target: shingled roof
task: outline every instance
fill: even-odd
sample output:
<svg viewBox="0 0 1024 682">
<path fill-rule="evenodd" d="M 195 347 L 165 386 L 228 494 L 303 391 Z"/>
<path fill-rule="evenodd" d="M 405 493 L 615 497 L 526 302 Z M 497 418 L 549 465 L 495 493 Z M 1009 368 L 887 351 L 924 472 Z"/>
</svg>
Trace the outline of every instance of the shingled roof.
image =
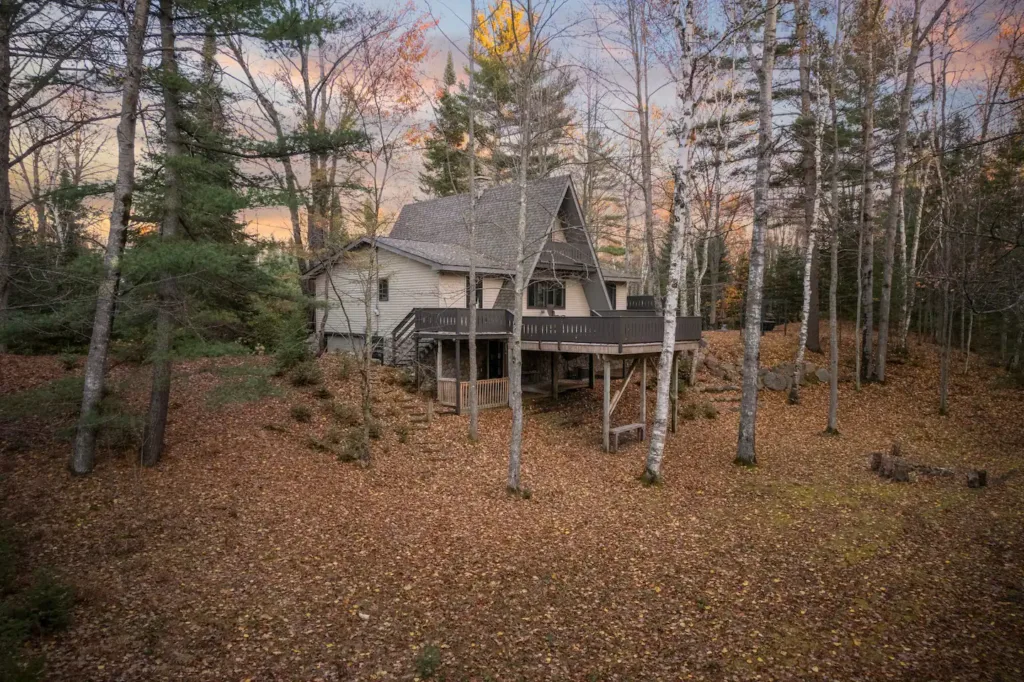
<svg viewBox="0 0 1024 682">
<path fill-rule="evenodd" d="M 427 242 L 433 245 L 443 244 L 458 247 L 468 256 L 469 229 L 469 194 L 463 194 L 407 204 L 402 209 L 388 238 L 405 242 Z M 478 197 L 477 210 L 476 250 L 482 260 L 513 270 L 517 251 L 517 231 L 519 212 L 519 187 L 513 183 L 487 189 Z M 530 181 L 527 186 L 527 241 L 525 247 L 527 261 L 542 248 L 553 220 L 557 215 L 570 183 L 568 175 Z"/>
</svg>

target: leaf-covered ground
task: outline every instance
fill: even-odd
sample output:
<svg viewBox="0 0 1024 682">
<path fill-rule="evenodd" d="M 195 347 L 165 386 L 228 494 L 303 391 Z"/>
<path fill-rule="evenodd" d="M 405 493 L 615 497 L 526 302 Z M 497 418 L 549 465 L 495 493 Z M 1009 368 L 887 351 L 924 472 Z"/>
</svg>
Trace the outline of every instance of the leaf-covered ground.
<svg viewBox="0 0 1024 682">
<path fill-rule="evenodd" d="M 1024 477 L 1023 394 L 997 385 L 997 372 L 975 360 L 968 375 L 957 361 L 949 417 L 937 415 L 937 369 L 931 348 L 915 347 L 912 361 L 893 367 L 888 385 L 841 386 L 841 437 L 824 436 L 827 386 L 805 387 L 801 406 L 788 406 L 782 393 L 762 392 L 756 470 L 733 466 L 738 414 L 722 399 L 718 418 L 687 421 L 668 440 L 664 486 L 647 489 L 638 480 L 645 449 L 636 443 L 612 455 L 600 450 L 600 396 L 597 391 L 571 394 L 554 410 L 532 408 L 526 423 L 524 475 L 531 499 L 510 499 L 504 491 L 509 411 L 484 412 L 479 444 L 466 442 L 466 419 L 447 415 L 401 442 L 405 392 L 382 373 L 377 382 L 383 434 L 366 469 L 309 447 L 333 428 L 326 401 L 276 378 L 258 402 L 241 402 L 249 360 L 190 361 L 177 367 L 167 457 L 156 470 L 139 470 L 124 456 L 105 455 L 91 477 L 71 480 L 65 469 L 67 445 L 58 441 L 2 454 L 2 518 L 31 546 L 34 563 L 54 567 L 80 595 L 71 630 L 38 644 L 52 680 L 411 679 L 429 674 L 446 680 L 677 680 L 1018 680 L 1024 678 Z M 912 461 L 938 466 L 987 468 L 992 485 L 968 490 L 961 474 L 902 484 L 881 482 L 866 467 L 866 455 L 898 440 Z M 1 393 L 10 394 L 65 375 L 57 359 L 0 357 Z M 356 404 L 357 381 L 338 379 L 335 358 L 322 363 L 336 402 Z M 795 334 L 765 336 L 764 365 L 789 359 Z M 737 333 L 707 334 L 716 354 L 739 357 Z M 144 391 L 149 372 L 119 367 L 115 379 Z M 296 402 L 310 406 L 314 419 L 302 425 L 289 416 Z M 615 419 L 624 423 L 639 401 L 634 387 Z M 690 394 L 687 400 L 710 400 L 723 394 Z M 441 447 L 429 452 L 415 442 L 422 438 Z"/>
</svg>

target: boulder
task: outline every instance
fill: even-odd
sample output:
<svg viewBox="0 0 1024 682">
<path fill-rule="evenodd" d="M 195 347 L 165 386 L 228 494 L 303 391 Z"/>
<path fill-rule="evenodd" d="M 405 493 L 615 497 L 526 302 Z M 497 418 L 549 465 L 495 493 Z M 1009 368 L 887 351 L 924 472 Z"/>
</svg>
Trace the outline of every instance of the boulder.
<svg viewBox="0 0 1024 682">
<path fill-rule="evenodd" d="M 829 370 L 822 368 L 817 368 L 814 374 L 818 381 L 824 383 L 828 383 L 831 379 Z"/>
<path fill-rule="evenodd" d="M 765 388 L 775 391 L 786 391 L 789 387 L 790 379 L 786 376 L 773 371 L 764 374 L 763 381 Z"/>
</svg>

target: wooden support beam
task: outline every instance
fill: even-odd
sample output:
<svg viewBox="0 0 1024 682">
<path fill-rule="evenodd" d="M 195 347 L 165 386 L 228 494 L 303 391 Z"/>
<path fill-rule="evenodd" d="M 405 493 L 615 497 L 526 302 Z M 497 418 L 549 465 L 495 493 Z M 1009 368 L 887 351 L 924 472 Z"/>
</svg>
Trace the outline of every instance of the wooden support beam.
<svg viewBox="0 0 1024 682">
<path fill-rule="evenodd" d="M 436 398 L 440 401 L 440 381 L 443 377 L 443 339 L 437 339 L 436 358 L 436 378 L 435 385 Z"/>
<path fill-rule="evenodd" d="M 420 377 L 421 379 L 420 365 L 418 360 L 419 356 L 419 334 L 415 332 L 413 336 L 414 340 L 414 347 L 413 358 L 414 368 L 415 384 L 414 382 L 416 392 L 419 392 L 420 388 Z"/>
<path fill-rule="evenodd" d="M 557 372 L 560 353 L 555 352 L 550 354 L 550 368 L 551 390 L 552 399 L 558 399 L 558 379 Z"/>
<path fill-rule="evenodd" d="M 642 366 L 640 385 L 640 422 L 646 425 L 647 382 L 647 358 L 645 356 L 641 358 Z"/>
<path fill-rule="evenodd" d="M 461 342 L 459 339 L 455 339 L 455 399 L 456 415 L 462 415 L 461 394 Z"/>
<path fill-rule="evenodd" d="M 595 367 L 594 354 L 592 353 L 588 355 L 588 386 L 590 389 L 594 389 L 595 379 Z"/>
<path fill-rule="evenodd" d="M 603 445 L 605 453 L 609 451 L 610 443 L 610 409 L 611 363 L 607 355 L 602 356 L 603 366 Z"/>
<path fill-rule="evenodd" d="M 671 422 L 670 426 L 671 432 L 676 433 L 678 426 L 678 391 L 679 387 L 678 372 L 679 367 L 678 362 L 679 354 L 674 351 L 671 366 L 670 389 L 671 415 Z"/>
<path fill-rule="evenodd" d="M 614 411 L 625 392 L 637 367 L 640 358 L 635 358 L 632 362 L 627 373 L 624 376 L 622 385 L 612 400 L 610 408 L 610 414 L 614 413 Z"/>
</svg>

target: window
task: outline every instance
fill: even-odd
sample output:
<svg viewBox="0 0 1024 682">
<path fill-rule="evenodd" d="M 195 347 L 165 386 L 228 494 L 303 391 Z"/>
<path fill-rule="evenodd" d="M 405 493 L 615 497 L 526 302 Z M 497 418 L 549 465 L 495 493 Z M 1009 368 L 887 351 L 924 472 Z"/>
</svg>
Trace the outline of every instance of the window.
<svg viewBox="0 0 1024 682">
<path fill-rule="evenodd" d="M 606 283 L 607 292 L 610 300 L 612 310 L 617 309 L 617 287 L 616 283 Z"/>
<path fill-rule="evenodd" d="M 378 279 L 378 302 L 389 302 L 389 280 L 386 278 Z"/>
<path fill-rule="evenodd" d="M 535 282 L 529 285 L 527 297 L 527 307 L 532 308 L 540 309 L 549 308 L 565 309 L 565 291 L 564 286 L 561 282 L 547 281 Z"/>
<path fill-rule="evenodd" d="M 483 282 L 482 278 L 478 277 L 475 293 L 476 306 L 479 310 L 483 308 Z M 470 297 L 469 293 L 470 285 L 469 278 L 467 275 L 465 284 L 466 294 L 467 308 L 469 307 L 468 302 Z"/>
</svg>

